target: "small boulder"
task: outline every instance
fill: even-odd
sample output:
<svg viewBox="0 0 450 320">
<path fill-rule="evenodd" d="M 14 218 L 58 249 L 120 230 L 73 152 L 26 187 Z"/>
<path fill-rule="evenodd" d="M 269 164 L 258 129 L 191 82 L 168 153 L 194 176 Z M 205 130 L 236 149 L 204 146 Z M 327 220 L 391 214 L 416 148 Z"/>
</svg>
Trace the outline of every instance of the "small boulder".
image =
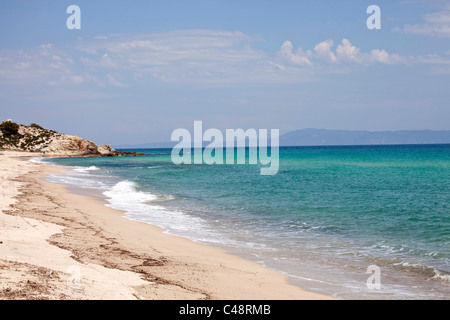
<svg viewBox="0 0 450 320">
<path fill-rule="evenodd" d="M 116 153 L 117 152 L 113 149 L 112 149 L 110 145 L 101 145 L 97 147 L 98 153 L 99 153 L 103 156 L 114 156 Z"/>
</svg>

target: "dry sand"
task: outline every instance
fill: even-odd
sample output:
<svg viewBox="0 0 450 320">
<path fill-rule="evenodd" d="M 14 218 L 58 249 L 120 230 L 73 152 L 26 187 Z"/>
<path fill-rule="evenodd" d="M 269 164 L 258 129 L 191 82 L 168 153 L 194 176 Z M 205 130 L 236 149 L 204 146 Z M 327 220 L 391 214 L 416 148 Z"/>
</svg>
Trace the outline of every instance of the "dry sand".
<svg viewBox="0 0 450 320">
<path fill-rule="evenodd" d="M 63 172 L 66 168 L 23 161 L 23 157 L 40 155 L 14 152 L 4 152 L 0 159 L 0 299 L 155 299 L 191 300 L 206 299 L 329 299 L 329 297 L 305 291 L 288 283 L 287 277 L 278 272 L 265 268 L 259 264 L 230 254 L 221 249 L 200 244 L 181 237 L 165 234 L 162 229 L 143 222 L 132 221 L 126 218 L 123 212 L 107 207 L 101 199 L 70 193 L 65 186 L 47 182 L 41 179 L 52 172 Z"/>
</svg>

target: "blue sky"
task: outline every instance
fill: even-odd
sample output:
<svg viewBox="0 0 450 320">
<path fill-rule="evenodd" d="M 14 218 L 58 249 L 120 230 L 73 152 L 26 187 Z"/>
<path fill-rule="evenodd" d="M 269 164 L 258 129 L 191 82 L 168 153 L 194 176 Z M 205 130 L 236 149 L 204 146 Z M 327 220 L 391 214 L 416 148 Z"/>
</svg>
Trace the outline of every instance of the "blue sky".
<svg viewBox="0 0 450 320">
<path fill-rule="evenodd" d="M 304 128 L 344 129 L 353 130 L 450 129 L 450 6 L 447 1 L 430 0 L 352 1 L 150 1 L 16 1 L 0 2 L 0 117 L 26 124 L 33 122 L 65 133 L 78 135 L 96 142 L 116 145 L 168 141 L 175 128 L 192 128 L 194 120 L 203 120 L 204 128 L 277 128 L 282 133 Z M 81 30 L 70 30 L 66 28 L 67 6 L 75 4 L 81 8 Z M 374 3 L 381 8 L 381 30 L 368 30 L 366 8 Z"/>
</svg>

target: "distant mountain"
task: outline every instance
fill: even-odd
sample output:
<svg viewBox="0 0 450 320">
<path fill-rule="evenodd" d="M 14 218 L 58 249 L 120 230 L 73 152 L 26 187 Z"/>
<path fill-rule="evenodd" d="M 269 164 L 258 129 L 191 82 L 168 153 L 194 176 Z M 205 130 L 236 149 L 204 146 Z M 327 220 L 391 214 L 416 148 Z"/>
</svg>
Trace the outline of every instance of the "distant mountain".
<svg viewBox="0 0 450 320">
<path fill-rule="evenodd" d="M 114 146 L 116 150 L 117 149 L 152 149 L 156 148 L 158 149 L 169 148 L 173 148 L 179 142 L 158 142 L 156 143 L 149 143 L 130 145 L 120 145 Z"/>
<path fill-rule="evenodd" d="M 280 136 L 280 146 L 306 146 L 361 145 L 375 145 L 398 144 L 450 144 L 450 130 L 437 131 L 427 130 L 380 131 L 360 131 L 338 130 L 314 129 L 301 129 Z M 115 146 L 116 149 L 134 149 L 157 148 L 172 148 L 179 142 L 161 142 L 159 143 L 151 143 L 132 145 Z M 207 146 L 208 142 L 204 142 L 202 146 Z"/>
<path fill-rule="evenodd" d="M 301 129 L 285 134 L 280 137 L 280 146 L 308 146 L 341 145 L 375 145 L 398 144 L 446 144 L 450 143 L 450 130 L 437 131 L 427 130 L 412 130 L 390 131 L 357 131 L 337 130 L 315 129 Z"/>
</svg>

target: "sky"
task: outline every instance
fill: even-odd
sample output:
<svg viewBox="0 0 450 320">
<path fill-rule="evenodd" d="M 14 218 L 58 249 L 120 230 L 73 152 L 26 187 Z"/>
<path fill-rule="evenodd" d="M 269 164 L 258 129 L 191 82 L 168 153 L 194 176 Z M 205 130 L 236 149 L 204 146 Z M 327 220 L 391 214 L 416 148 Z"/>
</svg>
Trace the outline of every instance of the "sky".
<svg viewBox="0 0 450 320">
<path fill-rule="evenodd" d="M 450 130 L 450 2 L 437 0 L 323 0 L 269 1 L 265 0 L 117 1 L 54 0 L 50 1 L 0 0 L 0 119 L 11 119 L 22 124 L 36 123 L 63 133 L 77 135 L 100 144 L 120 145 L 170 141 L 171 133 L 178 128 L 193 130 L 193 121 L 202 120 L 204 128 L 233 129 L 279 129 L 281 134 L 298 129 L 309 128 L 380 131 L 385 130 Z M 366 11 L 371 4 L 380 7 L 381 29 L 368 29 L 366 20 L 372 15 Z M 72 13 L 66 13 L 70 4 L 80 7 L 80 29 L 69 29 L 66 24 Z"/>
</svg>

